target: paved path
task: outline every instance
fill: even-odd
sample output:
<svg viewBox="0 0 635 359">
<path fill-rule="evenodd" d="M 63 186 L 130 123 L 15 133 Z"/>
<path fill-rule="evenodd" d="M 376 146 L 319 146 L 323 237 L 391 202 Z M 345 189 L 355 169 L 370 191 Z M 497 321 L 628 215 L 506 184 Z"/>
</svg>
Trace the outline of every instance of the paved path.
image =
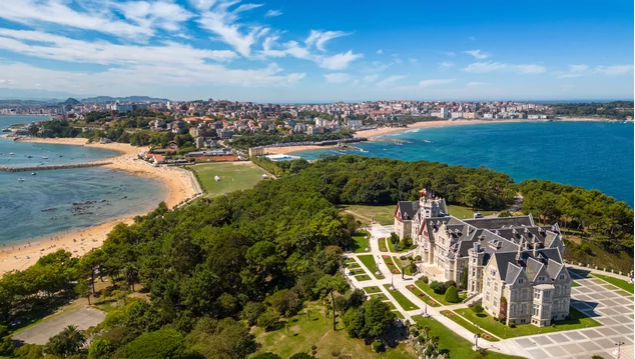
<svg viewBox="0 0 635 359">
<path fill-rule="evenodd" d="M 492 351 L 521 356 L 532 359 L 588 359 L 592 355 L 599 355 L 607 359 L 616 357 L 616 342 L 624 342 L 621 352 L 621 359 L 633 359 L 633 296 L 620 296 L 621 289 L 606 282 L 599 284 L 593 282 L 594 279 L 579 279 L 573 274 L 576 282 L 582 286 L 572 288 L 572 306 L 592 317 L 604 325 L 600 327 L 505 339 L 498 342 L 490 342 L 479 338 L 479 345 Z M 380 271 L 387 278 L 379 280 L 358 260 L 359 265 L 372 279 L 359 282 L 351 276 L 351 283 L 358 288 L 377 286 L 405 318 L 413 322 L 412 316 L 422 314 L 424 308 L 429 315 L 451 330 L 469 341 L 473 341 L 474 334 L 440 313 L 441 310 L 454 309 L 465 307 L 464 303 L 450 306 L 433 307 L 427 306 L 406 287 L 414 283 L 415 278 L 406 275 L 404 280 L 400 274 L 391 274 L 381 255 L 397 255 L 380 251 L 377 239 L 383 237 L 387 238 L 395 230 L 393 226 L 372 225 L 369 230 L 371 234 L 370 247 L 371 251 L 366 253 L 346 254 L 350 257 L 356 257 L 360 255 L 372 255 Z M 392 283 L 406 298 L 423 309 L 407 311 L 394 299 L 384 285 Z"/>
<path fill-rule="evenodd" d="M 80 308 L 52 318 L 44 322 L 19 332 L 13 336 L 13 339 L 22 341 L 26 343 L 37 344 L 46 344 L 49 338 L 57 334 L 69 325 L 74 325 L 83 330 L 100 323 L 104 320 L 106 313 L 97 309 L 85 307 L 86 308 Z"/>
</svg>

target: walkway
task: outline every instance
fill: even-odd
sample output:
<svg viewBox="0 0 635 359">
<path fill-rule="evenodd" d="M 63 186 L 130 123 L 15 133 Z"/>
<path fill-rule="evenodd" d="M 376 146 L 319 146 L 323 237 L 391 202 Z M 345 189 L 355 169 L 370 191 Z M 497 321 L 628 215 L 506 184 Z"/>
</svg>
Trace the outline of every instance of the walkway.
<svg viewBox="0 0 635 359">
<path fill-rule="evenodd" d="M 592 355 L 600 355 L 606 359 L 616 358 L 615 345 L 618 341 L 626 343 L 622 346 L 621 359 L 633 359 L 633 296 L 621 296 L 625 292 L 606 282 L 594 283 L 600 279 L 579 279 L 574 279 L 581 286 L 572 288 L 572 306 L 597 320 L 604 326 L 588 329 L 584 329 L 506 339 L 496 342 L 479 339 L 479 346 L 490 350 L 513 355 L 518 355 L 533 359 L 587 359 Z M 381 291 L 407 320 L 414 322 L 411 317 L 423 314 L 424 310 L 432 317 L 457 334 L 472 342 L 475 335 L 439 312 L 445 310 L 452 310 L 465 307 L 464 304 L 436 307 L 428 306 L 406 287 L 414 283 L 415 277 L 406 276 L 403 280 L 401 274 L 392 274 L 381 256 L 388 254 L 394 256 L 403 254 L 380 252 L 377 238 L 388 238 L 394 230 L 394 226 L 383 226 L 376 224 L 368 228 L 371 235 L 370 252 L 362 253 L 348 253 L 347 256 L 356 258 L 363 270 L 372 279 L 360 282 L 353 277 L 349 277 L 352 284 L 357 288 L 377 286 Z M 386 284 L 393 284 L 395 288 L 413 303 L 423 309 L 406 311 L 394 298 L 384 286 Z M 362 255 L 372 255 L 381 273 L 385 275 L 386 279 L 377 279 L 356 257 Z"/>
</svg>

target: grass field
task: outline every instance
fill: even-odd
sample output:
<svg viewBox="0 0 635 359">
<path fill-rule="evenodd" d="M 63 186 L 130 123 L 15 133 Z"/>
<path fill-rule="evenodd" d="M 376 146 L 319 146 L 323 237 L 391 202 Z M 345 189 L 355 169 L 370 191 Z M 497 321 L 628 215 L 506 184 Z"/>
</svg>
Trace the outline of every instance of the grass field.
<svg viewBox="0 0 635 359">
<path fill-rule="evenodd" d="M 375 286 L 367 286 L 369 287 L 365 287 L 361 288 L 368 294 L 379 293 L 381 292 L 381 289 L 379 287 Z"/>
<path fill-rule="evenodd" d="M 632 283 L 628 283 L 627 281 L 612 277 L 595 273 L 592 273 L 592 276 L 599 278 L 624 290 L 627 291 L 632 294 L 634 293 L 634 284 Z"/>
<path fill-rule="evenodd" d="M 374 258 L 372 255 L 361 255 L 357 257 L 368 270 L 378 279 L 383 279 L 386 277 L 382 274 L 377 274 L 378 270 L 378 268 Z"/>
<path fill-rule="evenodd" d="M 419 280 L 414 283 L 419 287 L 419 288 L 425 292 L 425 294 L 432 298 L 438 302 L 443 305 L 453 305 L 458 303 L 450 303 L 445 300 L 445 295 L 443 294 L 438 294 L 433 291 L 430 287 L 429 284 L 427 284 L 420 280 Z M 459 299 L 463 300 L 464 298 L 465 300 L 465 295 L 459 295 Z"/>
<path fill-rule="evenodd" d="M 370 234 L 366 231 L 360 231 L 352 237 L 354 241 L 354 247 L 353 249 L 354 253 L 359 253 L 368 252 L 370 247 L 369 240 L 369 238 Z"/>
<path fill-rule="evenodd" d="M 215 163 L 198 165 L 190 167 L 194 172 L 207 197 L 214 197 L 238 190 L 243 190 L 253 188 L 258 182 L 262 180 L 262 175 L 265 174 L 271 177 L 272 176 L 251 162 L 233 162 L 231 163 Z M 215 176 L 220 177 L 220 181 L 215 181 Z"/>
<path fill-rule="evenodd" d="M 439 337 L 439 348 L 448 352 L 451 358 L 471 358 L 475 356 L 476 352 L 472 350 L 473 343 L 456 334 L 444 326 L 436 320 L 432 318 L 424 318 L 421 316 L 414 316 L 413 318 L 416 323 L 422 328 L 426 326 L 430 328 L 430 335 L 437 336 Z M 488 352 L 488 359 L 521 359 L 522 357 L 507 355 L 495 352 Z"/>
<path fill-rule="evenodd" d="M 257 353 L 272 352 L 283 358 L 288 358 L 296 352 L 310 352 L 313 345 L 317 346 L 317 358 L 332 358 L 332 352 L 339 352 L 343 355 L 348 355 L 352 358 L 369 359 L 402 359 L 414 357 L 410 347 L 403 343 L 394 348 L 388 348 L 385 353 L 378 354 L 373 352 L 370 346 L 365 345 L 363 340 L 349 338 L 340 319 L 337 324 L 336 331 L 332 331 L 332 320 L 330 316 L 326 316 L 323 308 L 313 303 L 309 305 L 310 317 L 305 312 L 288 320 L 288 325 L 274 331 L 266 332 L 259 328 L 255 328 L 252 332 L 256 337 L 256 341 L 261 345 Z"/>
<path fill-rule="evenodd" d="M 366 274 L 362 274 L 360 275 L 354 276 L 354 278 L 361 282 L 371 280 L 371 277 Z"/>
<path fill-rule="evenodd" d="M 407 311 L 419 309 L 419 307 L 413 303 L 400 292 L 397 290 L 390 290 L 390 284 L 384 284 L 384 286 L 400 305 L 403 309 Z"/>
<path fill-rule="evenodd" d="M 574 287 L 580 287 L 581 285 L 574 281 L 572 281 L 572 286 L 571 284 L 572 289 Z"/>
<path fill-rule="evenodd" d="M 395 204 L 383 206 L 350 205 L 341 206 L 345 209 L 358 214 L 362 217 L 373 219 L 377 222 L 383 225 L 389 225 L 394 224 L 394 220 Z"/>
<path fill-rule="evenodd" d="M 409 285 L 408 284 L 407 289 L 417 296 L 422 301 L 433 307 L 437 307 L 441 305 L 428 296 L 420 290 L 417 286 L 413 285 Z"/>
<path fill-rule="evenodd" d="M 389 250 L 387 246 L 387 239 L 385 238 L 379 238 L 378 240 L 378 244 L 381 252 L 388 252 Z"/>
<path fill-rule="evenodd" d="M 449 310 L 445 310 L 440 312 L 453 321 L 465 328 L 469 331 L 475 334 L 480 334 L 485 339 L 492 342 L 499 341 L 498 339 L 484 332 L 473 324 L 467 321 L 460 316 L 453 312 Z"/>
<path fill-rule="evenodd" d="M 396 274 L 400 274 L 401 272 L 400 268 L 394 263 L 392 257 L 387 255 L 383 255 L 382 257 L 386 265 L 391 272 Z"/>
<path fill-rule="evenodd" d="M 455 205 L 448 205 L 448 210 L 452 216 L 461 219 L 469 219 L 473 218 L 473 214 L 477 213 L 468 207 Z M 495 211 L 489 211 L 479 210 L 479 212 L 485 216 L 495 213 Z"/>
<path fill-rule="evenodd" d="M 515 328 L 511 328 L 501 323 L 490 316 L 484 313 L 477 315 L 470 309 L 459 309 L 454 311 L 470 321 L 476 324 L 491 333 L 503 339 L 522 336 L 532 335 L 542 333 L 558 332 L 563 331 L 591 327 L 600 326 L 601 324 L 573 308 L 570 308 L 570 315 L 571 319 L 556 321 L 554 326 L 539 327 L 529 324 L 517 324 Z"/>
</svg>

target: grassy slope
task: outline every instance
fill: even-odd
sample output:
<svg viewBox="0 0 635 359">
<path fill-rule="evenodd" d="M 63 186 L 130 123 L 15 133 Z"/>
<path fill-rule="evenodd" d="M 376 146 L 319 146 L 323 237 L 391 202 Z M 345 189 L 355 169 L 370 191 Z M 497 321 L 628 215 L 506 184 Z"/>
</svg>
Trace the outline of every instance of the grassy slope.
<svg viewBox="0 0 635 359">
<path fill-rule="evenodd" d="M 444 326 L 436 320 L 432 318 L 424 318 L 421 316 L 414 316 L 413 319 L 422 327 L 428 326 L 431 330 L 430 334 L 439 337 L 439 348 L 447 350 L 451 358 L 471 358 L 476 354 L 472 349 L 473 343 L 456 334 Z M 522 357 L 507 355 L 495 352 L 489 352 L 489 359 L 518 359 Z"/>
<path fill-rule="evenodd" d="M 372 255 L 361 255 L 357 257 L 367 269 L 368 268 L 369 270 L 372 274 L 374 276 L 378 279 L 383 279 L 385 278 L 383 274 L 381 274 L 377 275 L 378 268 L 374 258 Z"/>
<path fill-rule="evenodd" d="M 368 218 L 372 218 L 376 221 L 383 225 L 389 225 L 394 224 L 394 218 L 395 204 L 390 204 L 392 205 L 380 206 L 354 205 L 346 205 L 342 207 L 350 211 L 357 213 L 362 216 Z"/>
<path fill-rule="evenodd" d="M 370 248 L 369 239 L 370 234 L 366 231 L 361 231 L 352 237 L 354 241 L 354 250 L 353 248 L 354 253 L 358 253 L 369 252 L 365 249 Z"/>
<path fill-rule="evenodd" d="M 255 186 L 261 180 L 263 174 L 270 175 L 259 167 L 250 162 L 236 162 L 234 163 L 215 163 L 192 166 L 191 168 L 196 174 L 201 186 L 206 192 L 208 197 L 215 197 L 232 191 L 249 189 Z M 221 179 L 218 183 L 213 178 L 218 175 Z"/>
<path fill-rule="evenodd" d="M 257 328 L 252 332 L 256 337 L 256 341 L 263 346 L 257 352 L 273 352 L 284 358 L 288 358 L 296 352 L 311 352 L 311 346 L 317 346 L 317 358 L 331 358 L 333 352 L 339 352 L 343 355 L 348 353 L 352 358 L 371 359 L 385 358 L 390 359 L 405 359 L 414 357 L 409 348 L 406 344 L 401 344 L 395 348 L 389 348 L 386 353 L 378 354 L 374 353 L 370 347 L 365 345 L 363 340 L 349 338 L 340 320 L 337 325 L 337 331 L 332 330 L 332 317 L 326 317 L 324 310 L 319 306 L 311 305 L 311 319 L 304 313 L 289 319 L 289 327 L 265 333 L 261 328 Z"/>
</svg>

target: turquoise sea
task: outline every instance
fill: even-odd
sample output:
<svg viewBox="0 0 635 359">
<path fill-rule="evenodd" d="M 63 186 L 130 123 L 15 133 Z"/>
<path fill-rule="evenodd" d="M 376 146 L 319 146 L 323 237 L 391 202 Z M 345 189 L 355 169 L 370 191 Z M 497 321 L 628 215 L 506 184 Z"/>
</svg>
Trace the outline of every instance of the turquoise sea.
<svg viewBox="0 0 635 359">
<path fill-rule="evenodd" d="M 163 184 L 153 180 L 130 175 L 124 172 L 104 168 L 95 167 L 91 168 L 37 171 L 34 176 L 29 172 L 0 172 L 0 243 L 23 240 L 76 228 L 87 227 L 120 217 L 144 213 L 152 209 L 164 198 L 165 188 Z M 78 146 L 15 142 L 11 139 L 0 138 L 0 166 L 35 166 L 41 164 L 58 164 L 87 162 L 118 155 L 115 151 Z M 0 116 L 0 128 L 19 123 L 29 123 L 43 118 L 20 116 Z"/>
<path fill-rule="evenodd" d="M 634 123 L 580 122 L 526 122 L 470 125 L 409 130 L 380 137 L 375 141 L 354 145 L 367 152 L 349 151 L 345 153 L 391 158 L 409 161 L 424 160 L 473 167 L 485 166 L 491 169 L 509 174 L 517 181 L 537 178 L 599 190 L 633 206 L 634 198 L 633 170 L 634 166 Z M 326 149 L 292 153 L 307 159 L 315 159 L 322 155 L 336 155 L 344 152 Z"/>
</svg>

